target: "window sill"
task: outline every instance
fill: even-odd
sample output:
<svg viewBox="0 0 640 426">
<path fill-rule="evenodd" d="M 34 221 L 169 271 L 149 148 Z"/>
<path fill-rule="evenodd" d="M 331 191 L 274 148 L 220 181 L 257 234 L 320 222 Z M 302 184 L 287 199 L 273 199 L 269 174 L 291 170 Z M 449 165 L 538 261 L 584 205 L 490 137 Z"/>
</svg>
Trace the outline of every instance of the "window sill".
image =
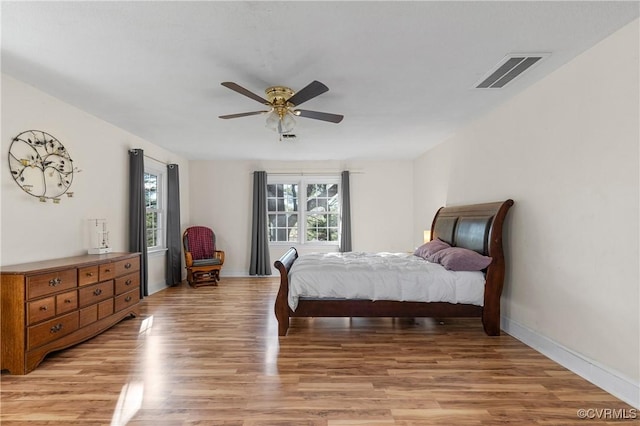
<svg viewBox="0 0 640 426">
<path fill-rule="evenodd" d="M 164 255 L 168 250 L 168 248 L 155 248 L 153 249 L 148 249 L 147 251 L 147 255 L 150 257 L 154 257 Z"/>
</svg>

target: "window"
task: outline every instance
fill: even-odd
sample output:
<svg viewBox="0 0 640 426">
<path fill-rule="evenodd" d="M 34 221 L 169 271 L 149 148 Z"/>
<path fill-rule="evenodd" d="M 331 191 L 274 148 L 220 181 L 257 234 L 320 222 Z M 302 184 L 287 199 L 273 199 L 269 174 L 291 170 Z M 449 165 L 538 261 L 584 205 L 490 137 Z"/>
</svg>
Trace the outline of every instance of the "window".
<svg viewBox="0 0 640 426">
<path fill-rule="evenodd" d="M 340 206 L 339 189 L 339 178 L 330 178 L 294 177 L 284 178 L 276 176 L 270 177 L 267 187 L 267 200 L 269 239 L 271 243 L 287 242 L 322 244 L 338 244 L 339 240 Z"/>
<path fill-rule="evenodd" d="M 144 181 L 145 195 L 147 251 L 154 251 L 164 249 L 164 201 L 163 197 L 164 181 L 164 169 L 159 167 L 145 166 Z"/>
</svg>

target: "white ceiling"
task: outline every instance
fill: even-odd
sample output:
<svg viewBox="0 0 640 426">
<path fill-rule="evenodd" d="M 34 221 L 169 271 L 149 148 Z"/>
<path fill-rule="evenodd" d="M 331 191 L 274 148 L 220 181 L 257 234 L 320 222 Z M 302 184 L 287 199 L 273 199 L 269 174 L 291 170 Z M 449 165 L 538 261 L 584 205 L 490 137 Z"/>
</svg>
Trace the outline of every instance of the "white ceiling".
<svg viewBox="0 0 640 426">
<path fill-rule="evenodd" d="M 276 159 L 297 160 L 412 159 L 474 119 L 479 117 L 639 16 L 638 1 L 606 2 L 226 2 L 16 2 L 2 1 L 2 71 L 119 127 L 189 159 Z M 331 90 L 303 104 L 304 109 L 342 114 L 346 117 L 340 125 L 304 118 L 297 118 L 297 142 L 279 142 L 276 134 L 264 127 L 264 115 L 224 120 L 217 116 L 263 109 L 259 103 L 221 86 L 222 81 L 233 81 L 263 97 L 266 86 L 285 85 L 297 91 L 315 79 L 325 83 Z M 549 57 L 502 89 L 473 89 L 474 84 L 507 54 L 517 52 L 551 53 Z"/>
</svg>

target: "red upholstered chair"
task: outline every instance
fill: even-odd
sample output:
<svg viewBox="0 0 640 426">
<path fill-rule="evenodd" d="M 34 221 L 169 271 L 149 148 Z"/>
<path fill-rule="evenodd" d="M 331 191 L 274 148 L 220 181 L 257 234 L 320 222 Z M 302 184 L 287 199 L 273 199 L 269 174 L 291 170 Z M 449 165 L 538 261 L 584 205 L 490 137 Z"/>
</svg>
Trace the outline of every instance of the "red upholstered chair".
<svg viewBox="0 0 640 426">
<path fill-rule="evenodd" d="M 195 287 L 202 285 L 216 285 L 220 278 L 219 274 L 224 262 L 225 255 L 224 251 L 216 250 L 216 240 L 215 233 L 209 228 L 202 226 L 194 226 L 186 229 L 183 234 L 183 243 L 187 273 L 187 280 L 189 284 Z"/>
</svg>

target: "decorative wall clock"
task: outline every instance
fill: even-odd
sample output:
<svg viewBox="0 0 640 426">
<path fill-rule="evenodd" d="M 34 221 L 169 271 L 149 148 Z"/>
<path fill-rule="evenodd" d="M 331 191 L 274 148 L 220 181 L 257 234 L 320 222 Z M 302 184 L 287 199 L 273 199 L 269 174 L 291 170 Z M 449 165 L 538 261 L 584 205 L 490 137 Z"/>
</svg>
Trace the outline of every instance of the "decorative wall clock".
<svg viewBox="0 0 640 426">
<path fill-rule="evenodd" d="M 59 203 L 62 195 L 66 193 L 68 197 L 72 197 L 74 192 L 69 192 L 75 172 L 72 159 L 64 146 L 58 139 L 46 132 L 38 130 L 28 130 L 17 135 L 13 140 L 9 149 L 9 167 L 13 178 L 20 188 L 30 195 L 38 198 L 42 202 L 52 199 L 54 203 Z"/>
</svg>

